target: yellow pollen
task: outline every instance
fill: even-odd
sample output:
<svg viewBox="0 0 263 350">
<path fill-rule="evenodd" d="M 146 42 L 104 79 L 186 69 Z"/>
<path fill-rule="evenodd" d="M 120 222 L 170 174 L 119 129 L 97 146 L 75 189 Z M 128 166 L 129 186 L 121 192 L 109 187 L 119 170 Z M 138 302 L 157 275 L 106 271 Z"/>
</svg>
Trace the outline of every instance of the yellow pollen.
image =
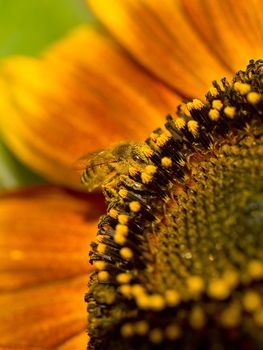
<svg viewBox="0 0 263 350">
<path fill-rule="evenodd" d="M 147 184 L 151 182 L 153 178 L 152 174 L 147 174 L 149 173 L 142 172 L 141 177 L 142 183 Z"/>
<path fill-rule="evenodd" d="M 136 201 L 133 201 L 129 203 L 130 210 L 133 212 L 139 212 L 141 208 L 141 207 L 140 203 Z"/>
<path fill-rule="evenodd" d="M 147 321 L 143 320 L 139 321 L 134 324 L 134 329 L 136 334 L 140 335 L 144 335 L 148 333 L 149 329 L 149 325 Z"/>
<path fill-rule="evenodd" d="M 105 253 L 107 246 L 105 244 L 101 243 L 99 244 L 98 244 L 97 248 L 97 252 L 102 254 Z"/>
<path fill-rule="evenodd" d="M 158 146 L 162 146 L 172 137 L 167 134 L 164 133 L 162 134 L 157 138 L 156 143 Z"/>
<path fill-rule="evenodd" d="M 150 301 L 150 307 L 152 310 L 159 311 L 164 309 L 165 305 L 165 301 L 163 297 L 161 295 L 157 294 L 154 294 L 149 297 Z"/>
<path fill-rule="evenodd" d="M 177 128 L 178 130 L 179 128 L 179 130 L 184 128 L 186 123 L 185 119 L 180 117 L 178 119 L 177 117 L 174 121 L 174 123 Z"/>
<path fill-rule="evenodd" d="M 127 260 L 129 260 L 133 257 L 133 253 L 131 249 L 127 247 L 124 247 L 120 249 L 120 253 L 121 257 Z"/>
<path fill-rule="evenodd" d="M 230 291 L 229 285 L 222 279 L 216 279 L 212 281 L 211 282 L 208 287 L 208 295 L 213 298 L 220 300 L 226 299 L 229 295 Z"/>
<path fill-rule="evenodd" d="M 134 335 L 134 331 L 133 326 L 131 323 L 127 323 L 122 326 L 120 331 L 121 331 L 122 336 L 126 338 L 131 337 Z"/>
<path fill-rule="evenodd" d="M 193 108 L 198 109 L 202 109 L 204 105 L 199 99 L 193 99 L 193 103 L 192 101 L 193 105 Z"/>
<path fill-rule="evenodd" d="M 123 188 L 121 189 L 120 189 L 118 193 L 120 194 L 118 195 L 122 198 L 126 198 L 128 194 L 128 190 Z"/>
<path fill-rule="evenodd" d="M 163 166 L 167 168 L 171 166 L 172 165 L 172 161 L 171 159 L 167 157 L 163 157 L 161 160 L 162 167 Z"/>
<path fill-rule="evenodd" d="M 150 300 L 149 296 L 145 295 L 147 294 L 143 294 L 141 295 L 137 295 L 136 298 L 136 302 L 139 309 L 146 310 L 150 308 L 148 307 L 152 306 L 150 304 Z"/>
<path fill-rule="evenodd" d="M 146 157 L 148 158 L 152 156 L 153 152 L 153 151 L 149 146 L 145 145 L 143 145 L 141 149 L 141 153 Z"/>
<path fill-rule="evenodd" d="M 186 102 L 186 106 L 189 112 L 190 111 L 194 108 L 193 106 L 193 102 L 188 102 L 187 104 Z"/>
<path fill-rule="evenodd" d="M 132 294 L 136 297 L 138 297 L 142 295 L 145 295 L 145 290 L 142 285 L 138 284 L 134 284 L 131 288 Z"/>
<path fill-rule="evenodd" d="M 106 281 L 108 280 L 110 275 L 109 274 L 107 271 L 101 271 L 99 272 L 98 273 L 98 277 L 99 281 Z"/>
<path fill-rule="evenodd" d="M 129 170 L 129 174 L 132 176 L 134 176 L 138 173 L 138 169 L 132 166 L 130 168 L 129 166 L 128 172 Z"/>
<path fill-rule="evenodd" d="M 119 288 L 120 293 L 125 296 L 128 297 L 132 296 L 131 295 L 131 290 L 132 290 L 130 285 L 126 284 L 122 285 Z"/>
<path fill-rule="evenodd" d="M 147 174 L 154 174 L 156 172 L 157 168 L 156 166 L 152 165 L 147 165 L 144 170 Z"/>
<path fill-rule="evenodd" d="M 128 226 L 127 226 L 123 224 L 117 224 L 115 230 L 116 233 L 114 234 L 119 234 L 126 235 L 128 232 Z"/>
<path fill-rule="evenodd" d="M 227 117 L 232 118 L 233 118 L 235 114 L 235 109 L 236 111 L 235 107 L 229 106 L 228 106 L 224 108 L 224 112 Z"/>
<path fill-rule="evenodd" d="M 187 123 L 188 130 L 192 133 L 193 136 L 197 136 L 198 135 L 198 131 L 199 125 L 197 121 L 191 120 Z"/>
<path fill-rule="evenodd" d="M 112 208 L 109 210 L 109 216 L 115 219 L 116 219 L 118 215 L 118 211 L 116 209 Z"/>
<path fill-rule="evenodd" d="M 114 240 L 117 244 L 124 245 L 124 244 L 126 241 L 126 235 L 121 233 L 117 233 L 115 232 L 114 236 Z"/>
<path fill-rule="evenodd" d="M 221 100 L 215 100 L 212 102 L 212 106 L 214 110 L 215 109 L 219 111 L 223 108 L 223 102 L 222 104 Z"/>
<path fill-rule="evenodd" d="M 203 279 L 199 276 L 190 276 L 192 277 L 188 277 L 187 281 L 188 289 L 189 287 L 189 292 L 193 295 L 197 295 L 201 293 L 204 289 L 204 283 Z"/>
<path fill-rule="evenodd" d="M 159 133 L 153 132 L 152 132 L 150 136 L 150 138 L 154 141 L 156 141 L 159 135 L 157 134 Z"/>
<path fill-rule="evenodd" d="M 163 338 L 163 334 L 161 329 L 157 328 L 156 328 L 152 330 L 151 330 L 149 334 L 149 339 L 152 343 L 156 344 L 160 344 L 162 342 Z"/>
<path fill-rule="evenodd" d="M 174 306 L 178 305 L 180 301 L 180 297 L 179 293 L 173 290 L 167 290 L 165 293 L 165 299 L 168 306 Z"/>
<path fill-rule="evenodd" d="M 257 104 L 260 100 L 261 98 L 261 94 L 254 92 L 249 92 L 247 95 L 247 99 L 249 103 L 253 104 Z"/>
<path fill-rule="evenodd" d="M 248 263 L 247 268 L 248 274 L 249 274 L 251 278 L 255 279 L 259 279 L 263 277 L 263 263 L 261 261 L 257 260 L 253 260 Z"/>
<path fill-rule="evenodd" d="M 126 273 L 121 273 L 117 275 L 116 278 L 117 282 L 121 284 L 125 284 L 129 283 L 132 277 L 130 274 Z"/>
<path fill-rule="evenodd" d="M 184 127 L 186 123 L 185 119 L 181 117 L 179 117 L 174 120 L 174 121 L 176 128 L 180 130 L 180 129 L 184 128 Z"/>
<path fill-rule="evenodd" d="M 219 110 L 213 109 L 211 109 L 208 114 L 210 119 L 214 121 L 217 121 L 219 119 L 220 115 L 218 111 Z"/>
<path fill-rule="evenodd" d="M 213 97 L 216 97 L 218 95 L 218 91 L 215 87 L 211 87 L 209 90 L 209 91 Z"/>
<path fill-rule="evenodd" d="M 96 269 L 101 270 L 105 269 L 106 265 L 106 262 L 99 260 L 98 261 L 94 261 L 94 265 Z"/>
<path fill-rule="evenodd" d="M 245 310 L 249 312 L 252 312 L 257 310 L 261 305 L 261 298 L 259 294 L 251 290 L 246 292 L 243 298 L 243 305 Z"/>
<path fill-rule="evenodd" d="M 128 219 L 129 219 L 128 215 L 122 214 L 121 213 L 118 217 L 118 220 L 120 224 L 124 225 L 128 223 Z"/>
<path fill-rule="evenodd" d="M 250 85 L 246 83 L 236 82 L 234 85 L 234 89 L 242 95 L 245 95 L 249 93 L 251 89 L 251 86 Z"/>
<path fill-rule="evenodd" d="M 179 338 L 181 331 L 180 333 L 180 328 L 175 324 L 171 324 L 167 326 L 165 330 L 165 335 L 169 340 L 173 341 Z"/>
</svg>

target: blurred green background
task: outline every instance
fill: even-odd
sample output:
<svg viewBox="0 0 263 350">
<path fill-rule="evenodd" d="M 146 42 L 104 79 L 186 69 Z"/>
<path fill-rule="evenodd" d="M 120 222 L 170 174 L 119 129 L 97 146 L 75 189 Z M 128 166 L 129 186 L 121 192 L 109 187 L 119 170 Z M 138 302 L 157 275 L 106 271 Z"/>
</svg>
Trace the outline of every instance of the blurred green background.
<svg viewBox="0 0 263 350">
<path fill-rule="evenodd" d="M 9 55 L 18 53 L 22 54 L 35 55 L 51 42 L 64 35 L 70 28 L 86 21 L 91 18 L 85 4 L 84 0 L 0 0 L 0 57 L 4 57 Z"/>
<path fill-rule="evenodd" d="M 46 47 L 52 42 L 64 36 L 73 27 L 85 22 L 92 21 L 92 17 L 87 8 L 84 0 L 0 0 L 0 60 L 12 55 L 17 54 L 31 55 L 36 56 Z M 0 138 L 0 187 L 7 188 L 43 182 L 45 181 L 22 165 L 11 153 L 5 146 Z"/>
</svg>

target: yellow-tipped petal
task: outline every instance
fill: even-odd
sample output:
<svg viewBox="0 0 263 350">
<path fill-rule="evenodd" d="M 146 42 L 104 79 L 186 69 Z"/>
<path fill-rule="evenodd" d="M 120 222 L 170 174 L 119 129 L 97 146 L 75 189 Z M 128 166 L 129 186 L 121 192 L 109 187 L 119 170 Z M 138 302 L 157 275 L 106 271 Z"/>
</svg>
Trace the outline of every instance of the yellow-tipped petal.
<svg viewBox="0 0 263 350">
<path fill-rule="evenodd" d="M 153 126 L 157 126 L 165 113 L 173 110 L 179 101 L 178 97 L 161 83 L 149 75 L 140 67 L 129 58 L 127 54 L 111 39 L 106 34 L 85 26 L 77 29 L 65 39 L 53 45 L 40 59 L 20 57 L 15 57 L 1 63 L 0 70 L 0 92 L 1 96 L 0 113 L 0 131 L 8 145 L 22 161 L 39 172 L 60 183 L 75 185 L 79 183 L 78 175 L 71 169 L 74 161 L 84 154 L 105 147 L 114 142 L 127 139 L 143 139 Z"/>
<path fill-rule="evenodd" d="M 227 68 L 214 55 L 210 48 L 196 30 L 193 30 L 192 24 L 183 11 L 183 5 L 180 0 L 175 1 L 167 0 L 160 1 L 156 0 L 132 1 L 134 0 L 87 0 L 88 5 L 94 13 L 108 29 L 139 63 L 172 88 L 186 96 L 201 96 L 204 91 L 209 87 L 210 81 L 229 72 Z"/>
</svg>

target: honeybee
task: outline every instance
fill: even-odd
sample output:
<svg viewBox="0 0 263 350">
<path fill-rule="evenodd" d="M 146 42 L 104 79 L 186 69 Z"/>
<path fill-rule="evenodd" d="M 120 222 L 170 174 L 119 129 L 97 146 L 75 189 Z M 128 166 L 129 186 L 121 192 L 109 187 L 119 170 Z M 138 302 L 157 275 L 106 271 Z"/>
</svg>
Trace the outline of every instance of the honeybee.
<svg viewBox="0 0 263 350">
<path fill-rule="evenodd" d="M 102 150 L 88 154 L 79 159 L 78 164 L 78 169 L 82 171 L 81 182 L 87 187 L 88 191 L 92 191 L 105 183 L 111 179 L 117 174 L 128 174 L 130 167 L 136 165 L 137 169 L 141 164 L 147 163 L 147 158 L 143 151 L 145 143 L 135 142 L 122 142 L 112 146 L 111 148 Z"/>
</svg>

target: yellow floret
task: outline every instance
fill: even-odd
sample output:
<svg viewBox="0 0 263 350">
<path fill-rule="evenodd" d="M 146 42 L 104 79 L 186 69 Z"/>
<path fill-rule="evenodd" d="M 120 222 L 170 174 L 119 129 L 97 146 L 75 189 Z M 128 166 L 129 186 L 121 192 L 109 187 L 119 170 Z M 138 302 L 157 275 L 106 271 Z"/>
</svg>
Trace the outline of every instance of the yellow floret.
<svg viewBox="0 0 263 350">
<path fill-rule="evenodd" d="M 122 257 L 123 258 L 129 260 L 133 257 L 133 253 L 131 249 L 127 247 L 124 247 L 120 249 L 120 254 Z"/>
<path fill-rule="evenodd" d="M 116 235 L 117 234 L 127 235 L 128 231 L 128 226 L 123 224 L 117 224 L 115 228 Z"/>
<path fill-rule="evenodd" d="M 151 182 L 153 178 L 153 175 L 151 174 L 145 173 L 147 172 L 142 172 L 141 175 L 141 179 L 143 184 L 147 184 Z"/>
<path fill-rule="evenodd" d="M 220 300 L 226 299 L 229 295 L 230 291 L 230 288 L 228 284 L 222 279 L 219 279 L 219 278 L 210 282 L 209 286 L 208 287 L 208 295 L 213 298 Z"/>
<path fill-rule="evenodd" d="M 115 219 L 116 219 L 118 215 L 118 211 L 116 209 L 112 208 L 109 210 L 109 216 Z"/>
<path fill-rule="evenodd" d="M 94 263 L 93 263 L 96 269 L 101 270 L 105 269 L 106 265 L 106 262 L 101 260 L 97 260 L 99 261 L 94 261 Z"/>
<path fill-rule="evenodd" d="M 204 283 L 203 279 L 199 276 L 191 276 L 187 278 L 187 283 L 189 290 L 190 294 L 195 295 L 197 295 L 201 293 L 204 289 Z"/>
<path fill-rule="evenodd" d="M 140 203 L 136 201 L 133 201 L 129 203 L 130 210 L 133 212 L 137 212 L 140 211 L 141 207 Z"/>
<path fill-rule="evenodd" d="M 126 198 L 128 194 L 128 193 L 127 189 L 123 188 L 121 189 L 120 189 L 118 193 L 121 198 Z"/>
<path fill-rule="evenodd" d="M 129 283 L 132 277 L 130 274 L 126 273 L 121 273 L 117 275 L 116 278 L 117 282 L 121 284 L 125 284 Z"/>
<path fill-rule="evenodd" d="M 171 166 L 172 165 L 172 161 L 171 159 L 167 157 L 163 157 L 161 160 L 162 167 L 163 166 L 167 168 Z"/>
<path fill-rule="evenodd" d="M 251 86 L 250 85 L 246 83 L 236 82 L 234 85 L 234 89 L 242 95 L 245 95 L 249 93 L 251 89 Z"/>
<path fill-rule="evenodd" d="M 224 108 L 224 112 L 227 117 L 232 118 L 235 116 L 235 111 L 236 111 L 235 107 L 229 106 L 228 106 Z"/>
<path fill-rule="evenodd" d="M 120 214 L 118 217 L 118 219 L 119 223 L 124 225 L 128 223 L 129 217 L 129 216 L 124 214 Z"/>
<path fill-rule="evenodd" d="M 198 122 L 194 120 L 190 120 L 187 124 L 188 129 L 192 134 L 193 136 L 197 136 L 198 134 L 198 130 L 199 126 Z"/>
<path fill-rule="evenodd" d="M 212 105 L 213 109 L 215 109 L 219 111 L 222 109 L 223 105 L 222 101 L 220 100 L 213 100 Z"/>
<path fill-rule="evenodd" d="M 176 128 L 180 130 L 180 129 L 184 128 L 184 127 L 186 123 L 185 119 L 181 117 L 179 117 L 174 120 L 174 121 Z"/>
<path fill-rule="evenodd" d="M 249 103 L 253 104 L 257 104 L 259 102 L 261 98 L 261 94 L 260 94 L 256 92 L 249 92 L 247 95 L 247 99 Z"/>
<path fill-rule="evenodd" d="M 213 109 L 211 109 L 208 114 L 210 119 L 214 121 L 217 121 L 219 119 L 220 115 L 218 111 L 219 110 Z"/>
<path fill-rule="evenodd" d="M 246 292 L 243 298 L 243 305 L 245 310 L 249 312 L 251 312 L 255 311 L 260 307 L 262 302 L 261 298 L 259 294 L 251 290 Z"/>
<path fill-rule="evenodd" d="M 124 324 L 121 328 L 121 330 L 120 330 L 123 337 L 127 338 L 133 336 L 134 332 L 133 325 L 131 323 L 128 323 Z"/>
<path fill-rule="evenodd" d="M 98 277 L 99 281 L 106 281 L 108 280 L 110 275 L 109 274 L 107 271 L 101 271 L 99 272 L 98 273 Z"/>
</svg>

